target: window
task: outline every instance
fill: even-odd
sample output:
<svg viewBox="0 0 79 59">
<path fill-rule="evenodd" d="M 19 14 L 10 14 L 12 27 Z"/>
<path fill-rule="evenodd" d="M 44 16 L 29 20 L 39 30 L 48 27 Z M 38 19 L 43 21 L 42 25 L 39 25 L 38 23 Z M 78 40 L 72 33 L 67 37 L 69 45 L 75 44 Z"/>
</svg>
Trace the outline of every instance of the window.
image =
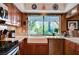
<svg viewBox="0 0 79 59">
<path fill-rule="evenodd" d="M 60 17 L 59 16 L 49 15 L 44 16 L 40 15 L 30 15 L 29 17 L 28 15 L 29 24 L 28 22 L 29 27 L 28 25 L 29 29 L 28 28 L 29 35 L 53 35 L 54 36 L 59 34 L 59 27 L 60 29 L 59 25 L 60 21 L 59 23 L 60 20 L 59 19 Z"/>
</svg>

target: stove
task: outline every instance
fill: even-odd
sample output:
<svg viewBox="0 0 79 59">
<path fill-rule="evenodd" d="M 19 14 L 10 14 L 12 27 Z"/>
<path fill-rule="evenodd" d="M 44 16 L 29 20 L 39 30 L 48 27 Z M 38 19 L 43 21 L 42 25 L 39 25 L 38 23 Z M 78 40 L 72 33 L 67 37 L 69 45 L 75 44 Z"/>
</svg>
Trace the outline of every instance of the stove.
<svg viewBox="0 0 79 59">
<path fill-rule="evenodd" d="M 0 55 L 15 55 L 19 50 L 18 41 L 13 41 L 15 42 L 9 41 L 0 41 Z"/>
</svg>

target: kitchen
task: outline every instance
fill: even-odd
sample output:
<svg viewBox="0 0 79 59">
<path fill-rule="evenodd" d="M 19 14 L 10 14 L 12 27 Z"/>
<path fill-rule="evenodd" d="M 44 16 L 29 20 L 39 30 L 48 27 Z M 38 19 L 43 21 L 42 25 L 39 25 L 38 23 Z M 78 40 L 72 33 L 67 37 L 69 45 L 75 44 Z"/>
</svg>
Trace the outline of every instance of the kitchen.
<svg viewBox="0 0 79 59">
<path fill-rule="evenodd" d="M 79 30 L 78 32 L 79 28 L 79 4 L 75 3 L 0 3 L 0 55 L 79 55 Z"/>
</svg>

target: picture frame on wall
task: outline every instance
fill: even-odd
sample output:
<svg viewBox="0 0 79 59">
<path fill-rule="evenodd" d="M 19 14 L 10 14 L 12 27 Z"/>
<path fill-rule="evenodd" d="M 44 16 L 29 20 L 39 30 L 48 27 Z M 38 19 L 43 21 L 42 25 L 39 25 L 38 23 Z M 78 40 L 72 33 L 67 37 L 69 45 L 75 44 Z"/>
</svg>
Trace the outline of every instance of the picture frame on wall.
<svg viewBox="0 0 79 59">
<path fill-rule="evenodd" d="M 68 20 L 67 23 L 67 31 L 72 23 L 73 24 L 75 28 L 75 30 L 78 30 L 79 28 L 79 20 Z"/>
</svg>

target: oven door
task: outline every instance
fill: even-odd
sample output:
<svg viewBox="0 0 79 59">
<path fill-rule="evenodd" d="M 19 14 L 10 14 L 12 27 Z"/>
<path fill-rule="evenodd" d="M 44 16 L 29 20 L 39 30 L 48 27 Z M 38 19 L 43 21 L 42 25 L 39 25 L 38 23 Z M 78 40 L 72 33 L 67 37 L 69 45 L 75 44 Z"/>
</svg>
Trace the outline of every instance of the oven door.
<svg viewBox="0 0 79 59">
<path fill-rule="evenodd" d="M 18 55 L 19 53 L 19 46 L 18 46 L 15 48 L 9 53 L 6 55 Z"/>
</svg>

